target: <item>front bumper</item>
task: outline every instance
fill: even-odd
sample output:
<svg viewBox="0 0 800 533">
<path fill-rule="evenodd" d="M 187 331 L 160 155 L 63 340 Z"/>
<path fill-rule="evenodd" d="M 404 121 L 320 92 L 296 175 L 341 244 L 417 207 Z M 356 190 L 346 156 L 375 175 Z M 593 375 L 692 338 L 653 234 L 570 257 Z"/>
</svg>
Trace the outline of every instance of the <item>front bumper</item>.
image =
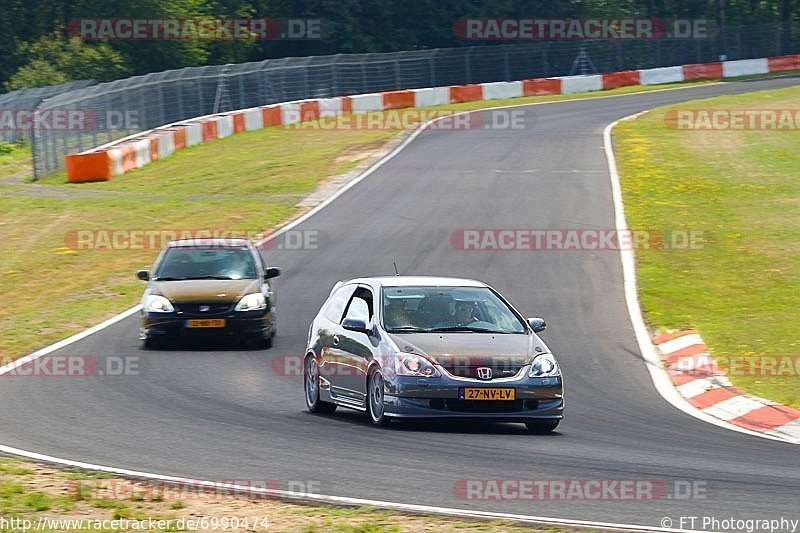
<svg viewBox="0 0 800 533">
<path fill-rule="evenodd" d="M 520 421 L 536 419 L 547 420 L 557 420 L 563 418 L 564 403 L 563 394 L 563 383 L 561 377 L 541 378 L 522 377 L 514 380 L 483 381 L 455 379 L 446 376 L 438 378 L 421 378 L 397 377 L 396 387 L 387 387 L 384 398 L 386 416 L 401 418 L 455 418 L 488 419 L 496 421 Z M 466 387 L 479 388 L 513 388 L 515 392 L 515 400 L 468 400 L 460 399 L 460 390 Z"/>
<path fill-rule="evenodd" d="M 181 313 L 156 313 L 142 312 L 141 317 L 140 339 L 193 337 L 202 336 L 256 337 L 270 338 L 273 334 L 275 323 L 274 314 L 270 309 L 265 311 L 239 312 L 233 311 L 223 314 L 204 315 Z M 187 321 L 196 319 L 225 319 L 225 327 L 217 328 L 187 328 Z"/>
</svg>

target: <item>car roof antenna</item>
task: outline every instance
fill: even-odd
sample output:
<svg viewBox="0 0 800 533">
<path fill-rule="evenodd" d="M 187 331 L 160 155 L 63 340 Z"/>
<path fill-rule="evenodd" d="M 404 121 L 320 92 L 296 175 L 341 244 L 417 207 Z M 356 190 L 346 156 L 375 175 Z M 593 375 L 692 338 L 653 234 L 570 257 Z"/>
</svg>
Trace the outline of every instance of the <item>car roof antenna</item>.
<svg viewBox="0 0 800 533">
<path fill-rule="evenodd" d="M 399 273 L 396 262 L 395 260 L 393 263 L 394 264 L 395 274 L 396 276 L 400 276 Z"/>
</svg>

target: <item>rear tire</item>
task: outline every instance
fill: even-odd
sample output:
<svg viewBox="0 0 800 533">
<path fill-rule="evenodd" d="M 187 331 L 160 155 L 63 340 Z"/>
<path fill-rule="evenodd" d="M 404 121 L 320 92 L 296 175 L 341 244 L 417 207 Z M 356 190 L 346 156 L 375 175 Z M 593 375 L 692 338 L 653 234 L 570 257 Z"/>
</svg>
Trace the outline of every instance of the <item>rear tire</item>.
<svg viewBox="0 0 800 533">
<path fill-rule="evenodd" d="M 376 370 L 369 374 L 368 383 L 368 392 L 366 400 L 367 406 L 367 413 L 371 423 L 374 425 L 384 427 L 389 425 L 391 419 L 385 415 L 384 392 L 384 384 L 383 377 L 380 371 Z"/>
<path fill-rule="evenodd" d="M 531 420 L 525 422 L 526 427 L 531 434 L 547 434 L 553 432 L 558 426 L 561 420 L 547 420 L 541 421 L 535 420 Z"/>
<path fill-rule="evenodd" d="M 310 413 L 329 414 L 334 412 L 338 408 L 336 404 L 331 403 L 320 400 L 320 376 L 318 364 L 313 356 L 308 356 L 305 361 L 304 366 L 304 389 L 307 408 Z"/>
</svg>

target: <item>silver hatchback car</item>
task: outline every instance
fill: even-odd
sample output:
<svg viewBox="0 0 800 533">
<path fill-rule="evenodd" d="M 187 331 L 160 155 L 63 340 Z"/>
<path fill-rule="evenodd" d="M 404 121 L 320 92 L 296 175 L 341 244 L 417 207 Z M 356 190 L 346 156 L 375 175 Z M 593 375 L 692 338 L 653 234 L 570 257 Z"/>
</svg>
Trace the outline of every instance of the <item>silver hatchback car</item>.
<svg viewBox="0 0 800 533">
<path fill-rule="evenodd" d="M 537 334 L 546 328 L 542 318 L 525 319 L 496 291 L 481 281 L 454 278 L 397 276 L 354 279 L 337 283 L 311 324 L 304 362 L 304 391 L 309 412 L 331 413 L 339 406 L 365 411 L 373 424 L 386 425 L 392 418 L 466 418 L 525 423 L 531 433 L 553 432 L 563 417 L 564 402 L 561 370 L 555 357 Z"/>
</svg>

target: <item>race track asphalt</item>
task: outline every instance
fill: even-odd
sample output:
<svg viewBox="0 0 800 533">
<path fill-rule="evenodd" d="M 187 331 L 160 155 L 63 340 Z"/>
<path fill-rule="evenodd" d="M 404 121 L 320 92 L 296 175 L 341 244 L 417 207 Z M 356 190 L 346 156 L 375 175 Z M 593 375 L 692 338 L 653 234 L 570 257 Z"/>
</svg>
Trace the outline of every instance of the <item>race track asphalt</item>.
<svg viewBox="0 0 800 533">
<path fill-rule="evenodd" d="M 140 375 L 72 378 L 6 377 L 0 380 L 0 444 L 95 464 L 209 480 L 274 480 L 284 489 L 293 481 L 319 481 L 322 494 L 552 517 L 659 526 L 662 517 L 699 516 L 754 518 L 799 517 L 800 463 L 796 446 L 737 433 L 704 423 L 672 407 L 657 394 L 636 343 L 624 300 L 620 256 L 614 251 L 461 251 L 451 245 L 450 234 L 464 228 L 596 229 L 614 227 L 614 211 L 601 131 L 609 122 L 639 111 L 686 100 L 796 85 L 798 77 L 699 86 L 685 89 L 521 107 L 526 128 L 425 131 L 387 163 L 295 229 L 321 234 L 323 245 L 317 249 L 268 251 L 271 263 L 284 269 L 278 280 L 279 336 L 269 351 L 224 346 L 194 345 L 153 352 L 140 349 L 135 315 L 58 352 L 66 354 L 140 357 Z M 306 413 L 300 376 L 285 376 L 270 363 L 277 357 L 302 355 L 309 323 L 336 280 L 367 275 L 390 275 L 395 260 L 402 274 L 439 275 L 478 278 L 494 286 L 527 316 L 545 316 L 549 328 L 541 335 L 560 358 L 565 376 L 567 413 L 557 433 L 547 436 L 529 436 L 522 425 L 454 422 L 399 424 L 387 430 L 370 427 L 361 414 L 341 410 L 330 417 Z M 696 482 L 706 493 L 688 499 L 541 501 L 463 500 L 454 495 L 454 485 L 465 479 L 620 479 L 653 480 L 672 494 L 675 482 Z"/>
</svg>

